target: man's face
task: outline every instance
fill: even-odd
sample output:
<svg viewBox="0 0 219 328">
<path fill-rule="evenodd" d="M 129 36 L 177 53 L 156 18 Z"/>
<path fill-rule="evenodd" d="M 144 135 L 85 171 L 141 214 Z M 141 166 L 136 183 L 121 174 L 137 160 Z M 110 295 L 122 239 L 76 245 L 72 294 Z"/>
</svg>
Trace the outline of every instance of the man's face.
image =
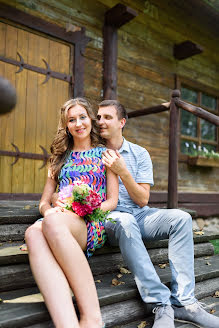
<svg viewBox="0 0 219 328">
<path fill-rule="evenodd" d="M 101 137 L 105 139 L 109 139 L 118 135 L 121 133 L 121 130 L 124 125 L 123 121 L 125 119 L 119 120 L 116 108 L 113 106 L 107 106 L 105 107 L 101 107 L 99 108 L 97 118 L 100 129 L 100 133 Z"/>
</svg>

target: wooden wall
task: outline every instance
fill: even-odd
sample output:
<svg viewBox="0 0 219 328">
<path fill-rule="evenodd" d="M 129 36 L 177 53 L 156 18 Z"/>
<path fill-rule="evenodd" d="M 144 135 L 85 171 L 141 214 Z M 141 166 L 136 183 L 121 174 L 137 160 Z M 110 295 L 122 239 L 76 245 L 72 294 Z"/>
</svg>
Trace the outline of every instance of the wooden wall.
<svg viewBox="0 0 219 328">
<path fill-rule="evenodd" d="M 219 49 L 219 35 L 215 34 L 209 26 L 205 27 L 202 21 L 193 16 L 192 8 L 189 16 L 185 13 L 176 0 L 169 2 L 161 0 L 128 0 L 124 1 L 112 0 L 34 0 L 26 1 L 4 0 L 7 4 L 15 6 L 19 9 L 64 27 L 68 24 L 86 27 L 86 35 L 92 38 L 86 49 L 85 56 L 85 96 L 95 102 L 102 100 L 102 48 L 103 44 L 102 31 L 105 12 L 119 2 L 129 6 L 138 12 L 138 16 L 119 30 L 118 59 L 118 98 L 126 107 L 130 111 L 156 105 L 169 100 L 170 90 L 174 88 L 174 73 L 199 82 L 209 87 L 219 89 L 219 59 L 218 55 Z M 154 168 L 155 186 L 152 190 L 159 191 L 167 191 L 168 163 L 168 123 L 169 114 L 166 112 L 138 118 L 130 119 L 124 132 L 125 138 L 146 147 L 152 157 Z M 219 169 L 191 169 L 184 163 L 179 164 L 179 190 L 191 192 L 218 192 Z M 205 48 L 203 53 L 182 61 L 173 58 L 173 45 L 189 39 Z"/>
</svg>

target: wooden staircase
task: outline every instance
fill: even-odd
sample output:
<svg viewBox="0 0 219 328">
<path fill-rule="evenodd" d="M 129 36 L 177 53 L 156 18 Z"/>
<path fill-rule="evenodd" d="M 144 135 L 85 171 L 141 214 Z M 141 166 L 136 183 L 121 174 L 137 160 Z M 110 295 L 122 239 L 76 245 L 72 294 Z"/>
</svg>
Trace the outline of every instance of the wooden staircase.
<svg viewBox="0 0 219 328">
<path fill-rule="evenodd" d="M 37 203 L 24 201 L 0 201 L 0 299 L 0 328 L 21 328 L 25 327 L 34 328 L 50 328 L 54 327 L 39 291 L 32 276 L 28 261 L 28 257 L 27 252 L 20 250 L 19 246 L 23 244 L 24 233 L 27 227 L 36 220 L 40 216 Z M 141 300 L 132 275 L 131 273 L 120 273 L 120 267 L 124 268 L 125 264 L 118 248 L 112 248 L 106 245 L 95 254 L 89 261 L 95 280 L 104 321 L 107 327 L 124 328 L 151 327 L 153 320 L 150 310 Z M 205 232 L 204 235 L 194 235 L 195 249 L 195 259 L 196 297 L 207 304 L 208 310 L 219 316 L 219 298 L 215 297 L 215 293 L 219 288 L 219 256 L 214 254 L 214 247 L 208 240 L 219 239 L 219 231 L 210 233 Z M 169 286 L 171 276 L 168 264 L 168 252 L 167 248 L 168 244 L 168 240 L 161 240 L 161 241 L 146 243 L 149 253 L 162 282 Z M 175 326 L 182 328 L 190 328 L 194 327 L 193 325 L 178 323 L 176 321 Z M 112 279 L 116 279 L 115 283 L 116 285 L 112 285 Z M 167 264 L 163 266 L 160 264 Z"/>
</svg>

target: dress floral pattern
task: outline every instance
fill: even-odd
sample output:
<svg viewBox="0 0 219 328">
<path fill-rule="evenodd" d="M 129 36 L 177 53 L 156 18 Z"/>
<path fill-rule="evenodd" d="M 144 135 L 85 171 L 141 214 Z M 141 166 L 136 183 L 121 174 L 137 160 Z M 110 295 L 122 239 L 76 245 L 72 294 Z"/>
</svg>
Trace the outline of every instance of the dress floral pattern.
<svg viewBox="0 0 219 328">
<path fill-rule="evenodd" d="M 58 189 L 60 192 L 61 189 L 69 184 L 71 184 L 75 181 L 81 181 L 89 186 L 101 196 L 102 201 L 106 200 L 106 171 L 105 167 L 102 162 L 102 152 L 106 149 L 101 147 L 97 147 L 86 151 L 79 152 L 72 151 L 69 155 L 66 162 L 63 166 L 60 172 L 59 177 L 59 185 Z M 105 227 L 103 222 L 98 222 L 90 221 L 85 220 L 87 227 L 87 245 L 86 256 L 88 257 L 92 256 L 94 252 L 97 248 L 101 248 L 104 244 L 106 240 L 106 236 Z"/>
</svg>

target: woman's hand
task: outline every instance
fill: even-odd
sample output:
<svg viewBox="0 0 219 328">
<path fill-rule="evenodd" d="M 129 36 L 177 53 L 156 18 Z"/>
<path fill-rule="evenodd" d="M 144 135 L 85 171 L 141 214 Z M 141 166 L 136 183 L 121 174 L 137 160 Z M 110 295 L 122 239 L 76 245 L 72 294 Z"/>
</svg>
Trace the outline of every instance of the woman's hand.
<svg viewBox="0 0 219 328">
<path fill-rule="evenodd" d="M 63 208 L 64 207 L 57 206 L 52 208 L 50 208 L 45 211 L 44 216 L 47 217 L 54 214 L 61 213 L 69 211 Z"/>
</svg>

